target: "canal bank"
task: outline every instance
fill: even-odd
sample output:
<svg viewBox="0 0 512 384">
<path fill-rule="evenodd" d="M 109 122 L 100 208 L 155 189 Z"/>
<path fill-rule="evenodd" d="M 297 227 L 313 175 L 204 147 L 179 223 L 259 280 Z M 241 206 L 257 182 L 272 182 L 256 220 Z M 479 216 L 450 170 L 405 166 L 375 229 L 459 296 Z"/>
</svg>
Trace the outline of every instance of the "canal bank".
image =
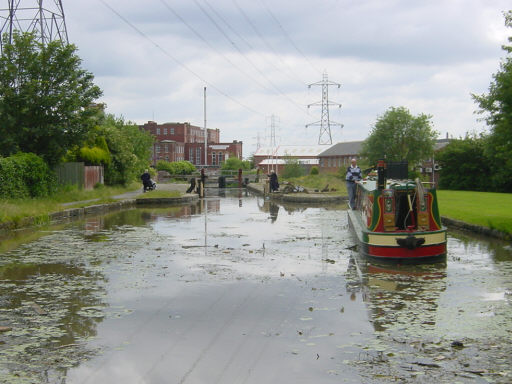
<svg viewBox="0 0 512 384">
<path fill-rule="evenodd" d="M 14 222 L 0 223 L 0 235 L 7 233 L 8 231 L 66 221 L 92 214 L 106 213 L 112 211 L 133 208 L 140 204 L 185 204 L 198 199 L 197 194 L 185 194 L 189 184 L 162 183 L 158 185 L 158 190 L 179 191 L 185 195 L 179 198 L 155 199 L 134 199 L 140 194 L 140 190 L 130 192 L 114 196 L 117 202 L 101 204 L 93 204 L 94 200 L 90 201 L 91 205 L 79 208 L 71 208 L 35 217 L 26 217 Z M 314 205 L 333 204 L 339 204 L 347 201 L 347 196 L 335 195 L 329 195 L 325 193 L 294 193 L 286 194 L 279 192 L 265 195 L 271 201 Z M 511 241 L 512 235 L 492 228 L 471 224 L 444 216 L 440 216 L 444 225 L 450 228 L 465 231 L 492 238 Z M 249 191 L 262 196 L 264 195 L 264 183 L 251 183 L 246 186 Z M 70 202 L 62 206 L 78 204 L 82 202 Z"/>
<path fill-rule="evenodd" d="M 166 184 L 158 184 L 158 191 L 180 192 L 183 196 L 168 198 L 136 198 L 142 193 L 142 189 L 139 189 L 118 195 L 112 197 L 118 201 L 100 204 L 93 204 L 100 199 L 84 201 L 77 201 L 62 204 L 63 209 L 58 211 L 33 217 L 25 217 L 15 221 L 0 223 L 0 235 L 5 234 L 9 231 L 44 225 L 53 224 L 85 217 L 89 215 L 97 215 L 119 210 L 135 208 L 138 205 L 158 204 L 162 205 L 185 204 L 195 201 L 199 199 L 196 194 L 190 194 L 186 193 L 188 186 L 187 184 L 179 184 L 170 183 Z M 84 207 L 70 208 L 66 207 L 81 204 L 88 204 Z"/>
</svg>

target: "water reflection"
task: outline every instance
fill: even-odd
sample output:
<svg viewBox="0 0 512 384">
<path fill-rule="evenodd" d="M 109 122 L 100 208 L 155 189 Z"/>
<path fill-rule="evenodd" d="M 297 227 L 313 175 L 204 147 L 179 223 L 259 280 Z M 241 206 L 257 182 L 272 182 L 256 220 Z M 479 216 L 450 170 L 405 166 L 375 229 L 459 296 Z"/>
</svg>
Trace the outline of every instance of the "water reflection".
<svg viewBox="0 0 512 384">
<path fill-rule="evenodd" d="M 440 263 L 425 265 L 404 265 L 389 263 L 378 263 L 364 259 L 359 255 L 353 255 L 350 259 L 349 266 L 347 270 L 347 292 L 360 292 L 363 300 L 369 308 L 369 317 L 376 331 L 385 331 L 383 330 L 402 332 L 407 327 L 407 334 L 419 329 L 436 326 L 436 312 L 439 305 L 439 297 L 446 289 L 446 263 Z"/>
<path fill-rule="evenodd" d="M 383 370 L 396 381 L 415 382 L 412 373 L 437 363 L 439 355 L 451 363 L 438 370 L 454 381 L 458 368 L 478 369 L 478 359 L 467 352 L 479 349 L 479 357 L 500 372 L 508 369 L 503 361 L 511 356 L 511 330 L 512 257 L 507 245 L 452 233 L 449 238 L 447 263 L 419 266 L 382 265 L 357 260 L 347 226 L 346 213 L 334 207 L 321 208 L 279 203 L 249 196 L 243 189 L 208 191 L 208 197 L 190 205 L 125 210 L 98 217 L 88 217 L 69 226 L 42 231 L 30 242 L 0 254 L 0 325 L 10 325 L 14 331 L 0 333 L 0 373 L 7 382 L 21 381 L 54 383 L 73 382 L 107 382 L 165 382 L 169 377 L 198 382 L 235 382 L 249 371 L 255 382 L 300 382 L 335 383 L 343 376 L 349 383 L 378 382 Z M 385 351 L 386 360 L 363 362 L 364 352 Z M 462 340 L 467 347 L 459 354 L 450 349 L 452 340 Z M 345 376 L 352 361 L 359 375 Z M 411 361 L 428 364 L 411 368 Z M 94 357 L 99 347 L 105 355 Z M 122 365 L 128 371 L 114 369 Z"/>
</svg>

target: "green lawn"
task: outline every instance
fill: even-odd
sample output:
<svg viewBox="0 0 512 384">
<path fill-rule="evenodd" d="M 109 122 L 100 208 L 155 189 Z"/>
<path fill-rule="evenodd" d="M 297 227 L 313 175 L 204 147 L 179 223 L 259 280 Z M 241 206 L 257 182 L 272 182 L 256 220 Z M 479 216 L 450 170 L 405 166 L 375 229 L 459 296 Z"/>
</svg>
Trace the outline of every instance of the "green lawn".
<svg viewBox="0 0 512 384">
<path fill-rule="evenodd" d="M 483 192 L 461 191 L 438 190 L 437 192 L 439 203 L 440 215 L 444 216 L 472 224 L 480 225 L 512 234 L 512 194 Z"/>
</svg>

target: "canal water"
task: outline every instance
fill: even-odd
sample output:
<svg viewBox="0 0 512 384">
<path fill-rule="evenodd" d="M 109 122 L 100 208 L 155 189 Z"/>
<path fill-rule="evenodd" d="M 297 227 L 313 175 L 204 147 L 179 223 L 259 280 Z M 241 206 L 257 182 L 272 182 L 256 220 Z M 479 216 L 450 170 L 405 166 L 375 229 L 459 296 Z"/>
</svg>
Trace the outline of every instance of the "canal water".
<svg viewBox="0 0 512 384">
<path fill-rule="evenodd" d="M 270 202 L 241 190 L 212 190 L 206 199 L 190 205 L 126 210 L 1 239 L 0 252 L 0 383 L 9 383 L 315 383 L 386 383 L 390 382 L 425 383 L 508 383 L 512 381 L 512 250 L 509 244 L 449 231 L 447 261 L 430 265 L 375 265 L 361 259 L 348 229 L 346 206 L 308 207 Z"/>
</svg>

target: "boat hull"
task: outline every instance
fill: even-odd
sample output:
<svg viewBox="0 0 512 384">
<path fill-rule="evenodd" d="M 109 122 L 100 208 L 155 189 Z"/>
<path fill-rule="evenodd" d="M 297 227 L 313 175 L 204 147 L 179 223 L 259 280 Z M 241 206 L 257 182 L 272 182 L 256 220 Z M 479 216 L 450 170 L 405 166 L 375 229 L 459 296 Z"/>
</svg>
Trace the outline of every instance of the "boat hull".
<svg viewBox="0 0 512 384">
<path fill-rule="evenodd" d="M 348 219 L 350 228 L 359 243 L 360 253 L 366 257 L 380 260 L 399 261 L 429 261 L 435 259 L 441 259 L 446 257 L 446 230 L 443 226 L 440 230 L 432 231 L 394 232 L 373 232 L 368 230 L 364 225 L 359 211 L 355 210 L 348 210 Z"/>
</svg>

